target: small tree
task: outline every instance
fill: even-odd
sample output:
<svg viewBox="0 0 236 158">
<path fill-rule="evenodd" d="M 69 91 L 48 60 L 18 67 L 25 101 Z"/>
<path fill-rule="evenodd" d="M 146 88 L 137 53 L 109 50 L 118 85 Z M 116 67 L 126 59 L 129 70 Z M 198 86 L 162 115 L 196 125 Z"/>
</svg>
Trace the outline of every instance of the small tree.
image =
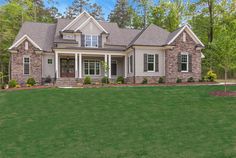
<svg viewBox="0 0 236 158">
<path fill-rule="evenodd" d="M 219 35 L 213 42 L 211 45 L 212 49 L 213 48 L 215 55 L 214 55 L 219 66 L 224 69 L 224 73 L 225 73 L 224 77 L 225 83 L 225 92 L 227 91 L 227 87 L 226 84 L 228 76 L 228 71 L 230 71 L 232 69 L 236 68 L 236 45 L 235 41 L 236 37 L 236 34 L 232 33 L 232 31 L 230 31 L 234 28 L 228 28 L 224 27 L 220 30 Z"/>
<path fill-rule="evenodd" d="M 110 68 L 109 67 L 108 63 L 104 61 L 101 62 L 105 75 L 105 77 L 107 77 L 107 73 L 108 73 Z M 106 83 L 107 84 L 108 84 L 107 80 Z"/>
</svg>

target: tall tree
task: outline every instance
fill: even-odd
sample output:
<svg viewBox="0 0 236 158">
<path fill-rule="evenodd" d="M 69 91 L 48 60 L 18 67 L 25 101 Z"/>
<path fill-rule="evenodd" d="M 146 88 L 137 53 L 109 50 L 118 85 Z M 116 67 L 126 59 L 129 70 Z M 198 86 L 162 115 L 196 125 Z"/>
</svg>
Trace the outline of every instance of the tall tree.
<svg viewBox="0 0 236 158">
<path fill-rule="evenodd" d="M 128 1 L 129 0 L 117 0 L 114 10 L 112 10 L 108 17 L 108 18 L 110 22 L 115 22 L 117 23 L 119 27 L 123 28 L 129 26 L 131 22 L 132 12 L 132 8 L 129 6 Z"/>
<path fill-rule="evenodd" d="M 95 3 L 92 4 L 90 1 L 91 0 L 75 0 L 71 3 L 73 4 L 67 8 L 65 13 L 65 17 L 68 18 L 73 18 L 77 16 L 77 15 L 81 13 L 85 10 L 89 13 L 96 19 L 98 20 L 102 20 L 104 19 L 103 14 L 104 16 L 102 9 L 102 7 L 101 6 Z"/>
</svg>

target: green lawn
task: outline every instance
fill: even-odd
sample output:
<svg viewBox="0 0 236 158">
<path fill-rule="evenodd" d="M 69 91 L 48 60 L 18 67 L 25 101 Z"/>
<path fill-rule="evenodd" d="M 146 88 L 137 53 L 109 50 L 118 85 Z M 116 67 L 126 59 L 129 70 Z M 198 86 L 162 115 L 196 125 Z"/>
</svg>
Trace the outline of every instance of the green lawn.
<svg viewBox="0 0 236 158">
<path fill-rule="evenodd" d="M 88 89 L 48 89 L 5 92 L 0 92 L 0 158 L 231 158 L 236 157 L 236 97 L 213 97 L 207 93 L 214 90 L 224 89 L 219 86 L 199 86 L 183 87 L 179 86 L 177 87 L 140 87 Z M 236 87 L 230 87 L 231 90 L 236 90 Z"/>
</svg>

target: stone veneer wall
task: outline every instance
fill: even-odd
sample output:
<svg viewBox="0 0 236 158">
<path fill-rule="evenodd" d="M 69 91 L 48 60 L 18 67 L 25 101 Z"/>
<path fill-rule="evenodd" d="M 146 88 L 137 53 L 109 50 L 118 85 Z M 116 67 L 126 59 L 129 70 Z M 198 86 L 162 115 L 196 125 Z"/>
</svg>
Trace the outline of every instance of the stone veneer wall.
<svg viewBox="0 0 236 158">
<path fill-rule="evenodd" d="M 27 40 L 26 40 L 20 44 L 17 48 L 17 52 L 11 54 L 11 79 L 15 79 L 19 84 L 25 84 L 27 80 L 29 77 L 33 77 L 36 81 L 36 82 L 40 84 L 42 80 L 42 54 L 37 54 L 35 51 L 35 47 L 28 41 L 28 50 L 25 50 L 25 43 Z M 25 56 L 29 56 L 30 58 L 30 74 L 28 75 L 24 75 L 23 72 L 23 66 L 24 68 L 23 61 L 23 57 Z"/>
<path fill-rule="evenodd" d="M 179 35 L 176 39 L 172 44 L 172 45 L 176 45 L 175 46 L 173 50 L 167 50 L 165 54 L 165 74 L 166 82 L 176 82 L 176 79 L 179 78 L 183 80 L 181 81 L 188 81 L 186 80 L 190 77 L 193 77 L 197 82 L 201 77 L 201 52 L 200 50 L 196 50 L 196 44 L 194 40 L 189 36 L 187 32 L 186 33 L 186 42 L 183 42 L 183 33 Z M 178 72 L 178 54 L 181 52 L 187 52 L 190 54 L 192 54 L 192 72 Z"/>
</svg>

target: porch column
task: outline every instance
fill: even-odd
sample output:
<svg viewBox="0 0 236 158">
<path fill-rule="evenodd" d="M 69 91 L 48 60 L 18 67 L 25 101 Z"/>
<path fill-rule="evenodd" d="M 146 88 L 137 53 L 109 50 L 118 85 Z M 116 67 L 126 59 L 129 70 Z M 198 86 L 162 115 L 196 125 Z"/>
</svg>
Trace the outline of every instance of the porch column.
<svg viewBox="0 0 236 158">
<path fill-rule="evenodd" d="M 108 72 L 108 77 L 111 78 L 111 55 L 109 53 L 108 58 L 109 58 L 108 69 L 109 67 Z"/>
<path fill-rule="evenodd" d="M 55 52 L 55 68 L 56 78 L 59 78 L 58 65 L 58 54 L 59 53 Z"/>
<path fill-rule="evenodd" d="M 75 78 L 78 78 L 78 55 L 79 54 L 75 53 Z"/>
<path fill-rule="evenodd" d="M 127 78 L 127 72 L 128 70 L 127 71 L 128 67 L 127 69 L 128 64 L 127 61 L 128 59 L 126 54 L 125 56 L 125 63 L 124 74 L 124 78 Z"/>
<path fill-rule="evenodd" d="M 82 55 L 83 54 L 79 53 L 79 78 L 82 78 Z"/>
<path fill-rule="evenodd" d="M 105 64 L 109 64 L 107 62 L 107 55 L 106 53 L 104 57 L 105 59 L 104 60 Z M 106 67 L 104 71 L 106 78 L 107 76 L 107 72 Z"/>
</svg>

